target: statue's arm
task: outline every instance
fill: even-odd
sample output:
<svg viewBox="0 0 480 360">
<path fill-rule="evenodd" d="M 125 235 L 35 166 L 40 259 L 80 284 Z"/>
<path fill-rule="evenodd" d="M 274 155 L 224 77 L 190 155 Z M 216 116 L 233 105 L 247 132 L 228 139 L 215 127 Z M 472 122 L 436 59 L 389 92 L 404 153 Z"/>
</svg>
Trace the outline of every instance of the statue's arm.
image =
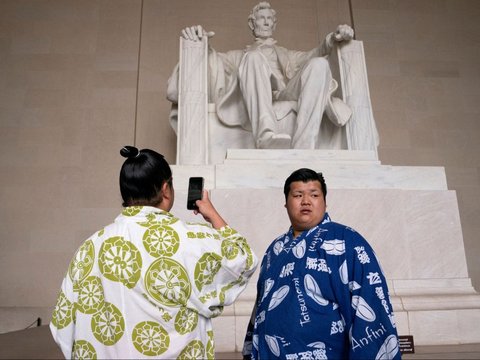
<svg viewBox="0 0 480 360">
<path fill-rule="evenodd" d="M 181 30 L 181 37 L 187 40 L 196 41 L 201 41 L 203 37 L 207 37 L 209 38 L 215 35 L 215 33 L 211 31 L 207 31 L 200 25 L 196 25 L 188 27 L 187 27 Z"/>
<path fill-rule="evenodd" d="M 353 28 L 348 25 L 344 24 L 338 26 L 335 32 L 332 32 L 327 35 L 324 40 L 320 46 L 320 50 L 321 54 L 325 55 L 330 54 L 335 45 L 343 41 L 348 41 L 354 38 L 354 32 Z"/>
<path fill-rule="evenodd" d="M 214 36 L 214 32 L 210 31 L 206 31 L 201 25 L 194 25 L 182 29 L 180 35 L 183 39 L 196 42 L 197 41 L 201 41 L 203 37 L 209 38 Z M 172 73 L 167 82 L 167 99 L 174 104 L 178 104 L 178 91 L 179 87 L 178 83 L 179 75 L 179 64 L 177 64 L 173 70 Z M 209 46 L 209 54 L 214 53 L 213 49 Z"/>
</svg>

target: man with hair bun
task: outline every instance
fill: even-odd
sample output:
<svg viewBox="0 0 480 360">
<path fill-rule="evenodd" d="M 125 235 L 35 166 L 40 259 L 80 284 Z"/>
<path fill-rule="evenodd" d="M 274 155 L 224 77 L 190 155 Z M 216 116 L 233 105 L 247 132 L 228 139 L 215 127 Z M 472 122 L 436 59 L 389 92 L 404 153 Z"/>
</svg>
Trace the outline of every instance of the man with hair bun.
<svg viewBox="0 0 480 360">
<path fill-rule="evenodd" d="M 80 246 L 72 260 L 62 284 L 50 325 L 52 335 L 66 358 L 100 359 L 115 358 L 146 358 L 183 359 L 214 358 L 215 350 L 211 318 L 221 314 L 225 306 L 231 305 L 245 288 L 257 265 L 257 259 L 244 237 L 228 225 L 212 204 L 205 189 L 201 200 L 197 200 L 195 213 L 201 215 L 210 224 L 193 224 L 184 222 L 170 213 L 175 197 L 171 168 L 162 155 L 150 149 L 139 150 L 132 146 L 124 146 L 120 152 L 125 159 L 120 172 L 120 188 L 124 209 L 112 223 L 95 233 Z"/>
</svg>

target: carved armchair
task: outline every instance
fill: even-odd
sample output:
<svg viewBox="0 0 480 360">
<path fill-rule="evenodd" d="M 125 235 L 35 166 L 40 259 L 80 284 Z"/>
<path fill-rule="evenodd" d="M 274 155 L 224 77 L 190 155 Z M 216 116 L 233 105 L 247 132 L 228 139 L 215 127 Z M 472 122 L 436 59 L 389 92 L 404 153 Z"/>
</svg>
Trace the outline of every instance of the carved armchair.
<svg viewBox="0 0 480 360">
<path fill-rule="evenodd" d="M 197 42 L 190 41 L 180 38 L 180 52 L 178 89 L 177 140 L 177 165 L 199 165 L 223 163 L 228 149 L 255 149 L 252 133 L 239 127 L 229 127 L 221 123 L 216 115 L 215 104 L 208 101 L 208 61 L 207 38 Z M 335 96 L 343 100 L 352 110 L 352 116 L 341 131 L 340 147 L 332 150 L 364 150 L 373 151 L 377 157 L 378 136 L 373 116 L 370 98 L 363 46 L 363 41 L 352 40 L 338 44 L 328 58 L 333 77 L 339 84 Z M 296 113 L 283 111 L 282 118 L 278 123 L 280 133 L 292 133 Z M 279 106 L 279 110 L 289 107 Z"/>
</svg>

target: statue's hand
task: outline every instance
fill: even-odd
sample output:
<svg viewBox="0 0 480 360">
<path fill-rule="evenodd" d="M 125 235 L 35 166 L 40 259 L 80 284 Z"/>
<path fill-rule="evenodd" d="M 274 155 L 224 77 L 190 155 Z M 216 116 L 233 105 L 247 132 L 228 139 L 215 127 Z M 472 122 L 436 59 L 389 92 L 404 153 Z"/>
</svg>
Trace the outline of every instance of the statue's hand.
<svg viewBox="0 0 480 360">
<path fill-rule="evenodd" d="M 181 35 L 182 38 L 187 40 L 196 41 L 200 41 L 203 37 L 207 37 L 208 38 L 214 36 L 215 32 L 207 32 L 207 31 L 203 29 L 201 25 L 198 25 L 194 26 L 188 27 L 182 30 Z"/>
<path fill-rule="evenodd" d="M 351 40 L 353 38 L 354 34 L 354 30 L 348 25 L 339 25 L 333 35 L 334 40 L 338 42 Z"/>
</svg>

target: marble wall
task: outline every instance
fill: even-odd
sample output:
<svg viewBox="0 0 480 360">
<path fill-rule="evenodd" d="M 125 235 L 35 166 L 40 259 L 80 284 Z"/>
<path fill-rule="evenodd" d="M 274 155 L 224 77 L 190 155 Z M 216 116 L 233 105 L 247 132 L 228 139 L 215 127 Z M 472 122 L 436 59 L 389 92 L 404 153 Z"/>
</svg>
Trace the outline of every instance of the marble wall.
<svg viewBox="0 0 480 360">
<path fill-rule="evenodd" d="M 475 19 L 480 13 L 480 3 L 475 1 L 426 0 L 388 1 L 357 1 L 353 0 L 353 15 L 358 38 L 364 40 L 371 96 L 374 114 L 380 135 L 379 157 L 383 164 L 400 165 L 437 165 L 445 167 L 449 189 L 456 191 L 458 200 L 468 267 L 476 289 L 480 291 L 480 222 L 480 140 L 480 88 L 478 84 L 480 73 L 478 65 L 480 58 L 480 24 Z"/>
<path fill-rule="evenodd" d="M 171 163 L 175 162 L 176 137 L 168 122 L 169 104 L 166 98 L 166 81 L 178 59 L 178 36 L 182 27 L 199 23 L 216 32 L 211 44 L 219 51 L 242 47 L 252 40 L 245 20 L 256 0 L 84 0 L 1 0 L 0 6 L 0 194 L 2 219 L 0 229 L 0 332 L 17 330 L 27 326 L 39 316 L 47 322 L 68 263 L 78 245 L 93 232 L 113 218 L 119 210 L 118 171 L 122 161 L 117 151 L 125 144 L 150 147 L 164 154 Z M 380 136 L 379 157 L 383 165 L 445 166 L 449 190 L 455 190 L 458 200 L 469 273 L 476 287 L 480 291 L 480 221 L 480 142 L 476 139 L 480 131 L 480 90 L 478 86 L 480 53 L 479 1 L 473 0 L 271 0 L 279 16 L 277 37 L 283 46 L 308 50 L 339 23 L 353 23 L 358 38 L 364 42 L 373 110 Z"/>
</svg>

